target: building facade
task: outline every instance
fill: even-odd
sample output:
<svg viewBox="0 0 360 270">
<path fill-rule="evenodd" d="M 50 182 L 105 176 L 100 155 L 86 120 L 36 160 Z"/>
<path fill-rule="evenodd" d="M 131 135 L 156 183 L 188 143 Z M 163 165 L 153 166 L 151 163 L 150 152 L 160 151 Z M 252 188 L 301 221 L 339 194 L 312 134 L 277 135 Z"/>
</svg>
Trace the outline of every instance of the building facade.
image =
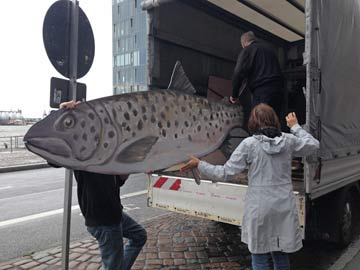
<svg viewBox="0 0 360 270">
<path fill-rule="evenodd" d="M 141 9 L 141 0 L 112 0 L 113 41 L 113 94 L 119 94 L 147 90 L 146 65 L 146 53 L 147 49 L 146 34 L 146 12 Z"/>
</svg>

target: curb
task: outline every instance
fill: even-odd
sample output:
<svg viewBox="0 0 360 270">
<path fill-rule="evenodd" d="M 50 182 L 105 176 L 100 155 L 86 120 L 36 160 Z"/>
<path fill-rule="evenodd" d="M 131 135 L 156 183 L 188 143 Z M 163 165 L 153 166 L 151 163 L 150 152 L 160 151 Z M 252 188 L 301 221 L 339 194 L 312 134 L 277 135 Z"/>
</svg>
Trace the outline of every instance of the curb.
<svg viewBox="0 0 360 270">
<path fill-rule="evenodd" d="M 0 167 L 0 173 L 13 172 L 27 170 L 37 169 L 44 168 L 49 168 L 50 166 L 46 163 L 34 163 L 36 164 L 22 165 L 12 166 L 4 167 Z"/>
</svg>

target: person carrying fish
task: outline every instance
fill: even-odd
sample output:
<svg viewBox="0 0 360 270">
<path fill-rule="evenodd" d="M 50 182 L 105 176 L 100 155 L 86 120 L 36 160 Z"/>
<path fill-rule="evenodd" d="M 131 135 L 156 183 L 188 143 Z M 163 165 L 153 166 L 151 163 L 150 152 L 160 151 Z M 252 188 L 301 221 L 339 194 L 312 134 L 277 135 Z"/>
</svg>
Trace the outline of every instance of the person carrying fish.
<svg viewBox="0 0 360 270">
<path fill-rule="evenodd" d="M 233 153 L 228 161 L 223 165 L 212 165 L 193 156 L 181 170 L 186 171 L 197 167 L 201 174 L 205 175 L 211 179 L 222 181 L 228 181 L 235 175 L 247 169 L 249 182 L 245 202 L 242 223 L 242 242 L 246 243 L 252 255 L 252 265 L 254 270 L 270 269 L 268 259 L 272 257 L 276 269 L 281 270 L 290 269 L 288 254 L 299 250 L 302 246 L 302 241 L 295 198 L 293 191 L 291 175 L 291 156 L 304 156 L 312 153 L 319 148 L 319 142 L 310 134 L 301 128 L 294 113 L 289 113 L 285 119 L 292 134 L 281 132 L 279 120 L 274 110 L 268 105 L 261 103 L 252 109 L 247 129 L 254 135 L 243 140 Z"/>
<path fill-rule="evenodd" d="M 245 89 L 243 86 L 246 81 L 246 89 L 250 90 L 251 94 L 251 108 L 260 103 L 265 103 L 271 106 L 275 111 L 280 119 L 282 114 L 283 97 L 284 93 L 283 88 L 283 78 L 279 62 L 277 56 L 272 49 L 256 40 L 254 32 L 250 31 L 245 33 L 241 36 L 241 43 L 242 49 L 238 57 L 236 65 L 233 73 L 232 86 L 232 95 L 230 98 L 230 103 L 236 103 L 239 99 L 240 88 Z"/>
<path fill-rule="evenodd" d="M 77 192 L 80 209 L 85 219 L 85 224 L 89 233 L 98 240 L 102 261 L 102 266 L 101 270 L 130 270 L 147 239 L 147 234 L 145 229 L 128 215 L 123 210 L 120 197 L 120 189 L 127 179 L 129 175 L 117 175 L 103 174 L 79 170 L 74 170 L 74 175 L 77 182 Z M 60 109 L 74 109 L 80 102 L 71 101 L 60 104 Z M 123 243 L 123 237 L 130 239 L 124 247 Z M 50 166 L 59 167 L 51 163 Z"/>
</svg>

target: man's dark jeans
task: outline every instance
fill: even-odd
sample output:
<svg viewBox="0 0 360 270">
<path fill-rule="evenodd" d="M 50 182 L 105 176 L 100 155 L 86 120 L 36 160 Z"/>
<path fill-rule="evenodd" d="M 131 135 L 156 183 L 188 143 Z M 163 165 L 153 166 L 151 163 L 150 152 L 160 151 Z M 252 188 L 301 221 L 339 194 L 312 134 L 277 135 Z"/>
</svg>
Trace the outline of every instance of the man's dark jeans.
<svg viewBox="0 0 360 270">
<path fill-rule="evenodd" d="M 145 229 L 124 212 L 123 211 L 121 223 L 117 225 L 86 227 L 90 234 L 96 238 L 98 242 L 103 264 L 102 269 L 107 270 L 130 270 L 147 239 L 147 235 Z M 123 245 L 123 236 L 129 240 L 125 247 Z"/>
</svg>

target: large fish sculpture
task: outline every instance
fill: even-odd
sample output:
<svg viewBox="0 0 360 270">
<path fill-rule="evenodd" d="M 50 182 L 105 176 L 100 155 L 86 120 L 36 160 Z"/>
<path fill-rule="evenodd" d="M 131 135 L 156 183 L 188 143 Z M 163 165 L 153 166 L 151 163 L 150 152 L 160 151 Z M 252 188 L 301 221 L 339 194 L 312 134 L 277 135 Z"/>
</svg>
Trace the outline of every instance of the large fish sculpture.
<svg viewBox="0 0 360 270">
<path fill-rule="evenodd" d="M 161 170 L 188 160 L 190 154 L 201 157 L 214 151 L 222 144 L 227 135 L 234 127 L 241 126 L 243 120 L 241 107 L 220 102 L 211 102 L 205 98 L 194 95 L 195 90 L 186 76 L 181 65 L 178 61 L 174 69 L 168 89 L 139 92 L 106 97 L 81 103 L 71 110 L 60 109 L 52 113 L 31 127 L 24 138 L 26 147 L 51 163 L 68 168 L 107 174 L 126 174 Z"/>
</svg>

